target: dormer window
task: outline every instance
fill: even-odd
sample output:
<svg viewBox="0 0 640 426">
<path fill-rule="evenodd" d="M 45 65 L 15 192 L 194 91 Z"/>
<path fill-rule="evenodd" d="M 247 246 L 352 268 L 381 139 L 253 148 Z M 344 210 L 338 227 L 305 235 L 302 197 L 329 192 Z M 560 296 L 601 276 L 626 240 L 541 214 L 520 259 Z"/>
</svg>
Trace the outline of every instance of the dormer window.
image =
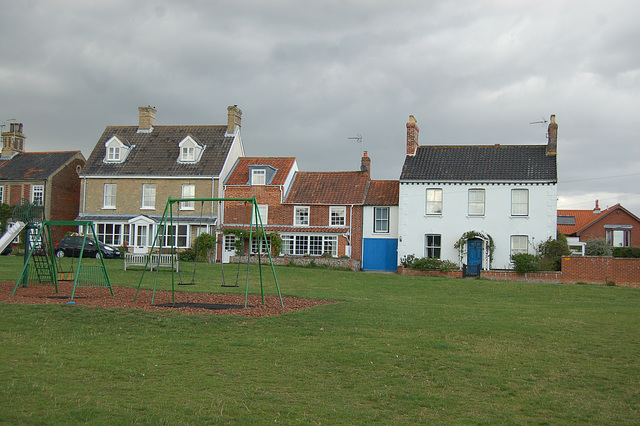
<svg viewBox="0 0 640 426">
<path fill-rule="evenodd" d="M 112 136 L 105 144 L 105 155 L 104 162 L 111 163 L 122 163 L 127 156 L 131 148 L 123 143 L 115 136 Z"/>
<path fill-rule="evenodd" d="M 266 183 L 266 170 L 264 169 L 254 169 L 252 170 L 251 171 L 251 185 L 265 185 Z"/>
<path fill-rule="evenodd" d="M 270 185 L 277 171 L 274 167 L 267 165 L 258 165 L 254 164 L 249 166 L 249 185 Z"/>
<path fill-rule="evenodd" d="M 180 163 L 194 163 L 198 162 L 204 149 L 204 147 L 197 143 L 191 136 L 188 136 L 179 143 L 180 153 L 178 161 Z"/>
</svg>

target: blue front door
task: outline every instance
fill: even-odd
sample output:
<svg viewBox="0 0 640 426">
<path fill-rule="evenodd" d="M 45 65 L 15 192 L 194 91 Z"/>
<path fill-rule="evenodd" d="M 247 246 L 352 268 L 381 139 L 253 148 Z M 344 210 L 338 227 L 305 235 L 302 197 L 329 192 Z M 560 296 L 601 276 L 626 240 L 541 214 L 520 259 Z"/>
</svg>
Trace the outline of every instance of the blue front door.
<svg viewBox="0 0 640 426">
<path fill-rule="evenodd" d="M 467 265 L 469 272 L 475 274 L 479 274 L 482 266 L 482 240 L 476 239 L 472 239 L 467 241 L 467 250 L 468 254 L 467 259 Z"/>
</svg>

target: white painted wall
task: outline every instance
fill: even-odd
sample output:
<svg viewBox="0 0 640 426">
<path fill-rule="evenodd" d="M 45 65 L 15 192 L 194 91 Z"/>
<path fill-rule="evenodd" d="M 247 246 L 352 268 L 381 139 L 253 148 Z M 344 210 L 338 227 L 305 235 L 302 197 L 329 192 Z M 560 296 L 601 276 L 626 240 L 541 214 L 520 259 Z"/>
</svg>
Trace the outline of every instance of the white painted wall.
<svg viewBox="0 0 640 426">
<path fill-rule="evenodd" d="M 398 216 L 399 206 L 380 206 L 383 207 L 389 207 L 389 233 L 374 233 L 374 206 L 364 206 L 363 211 L 363 239 L 368 238 L 398 239 Z"/>
<path fill-rule="evenodd" d="M 458 251 L 453 246 L 466 231 L 480 231 L 490 235 L 494 239 L 495 250 L 491 267 L 495 269 L 510 269 L 510 235 L 527 235 L 529 239 L 529 253 L 535 253 L 535 246 L 551 237 L 556 238 L 557 204 L 557 185 L 469 184 L 443 184 L 411 183 L 401 182 L 399 195 L 398 250 L 399 260 L 411 253 L 417 257 L 424 257 L 425 234 L 441 234 L 442 258 L 459 263 Z M 524 217 L 511 216 L 511 189 L 529 189 L 529 216 Z M 485 189 L 485 215 L 481 217 L 468 216 L 468 189 Z M 443 188 L 442 215 L 426 215 L 426 188 Z M 488 270 L 489 264 L 482 267 Z"/>
</svg>

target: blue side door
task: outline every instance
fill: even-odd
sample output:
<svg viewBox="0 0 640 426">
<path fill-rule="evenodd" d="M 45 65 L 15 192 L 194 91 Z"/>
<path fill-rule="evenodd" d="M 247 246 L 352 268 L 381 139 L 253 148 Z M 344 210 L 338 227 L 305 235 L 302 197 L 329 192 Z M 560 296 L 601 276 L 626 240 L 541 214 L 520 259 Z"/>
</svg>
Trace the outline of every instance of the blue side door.
<svg viewBox="0 0 640 426">
<path fill-rule="evenodd" d="M 397 271 L 397 249 L 398 241 L 395 239 L 380 239 L 370 238 L 368 239 L 364 239 L 363 248 L 363 254 L 362 269 L 372 271 Z"/>
<path fill-rule="evenodd" d="M 477 239 L 473 239 L 467 241 L 467 269 L 471 274 L 478 275 L 480 274 L 480 270 L 482 266 L 482 240 Z"/>
</svg>

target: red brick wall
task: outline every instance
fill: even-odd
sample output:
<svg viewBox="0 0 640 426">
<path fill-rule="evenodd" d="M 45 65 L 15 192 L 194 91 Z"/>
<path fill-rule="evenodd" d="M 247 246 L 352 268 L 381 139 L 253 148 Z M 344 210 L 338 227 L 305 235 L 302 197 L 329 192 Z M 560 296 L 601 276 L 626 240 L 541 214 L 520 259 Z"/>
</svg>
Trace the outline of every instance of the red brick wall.
<svg viewBox="0 0 640 426">
<path fill-rule="evenodd" d="M 77 158 L 70 162 L 51 179 L 51 193 L 46 195 L 50 206 L 50 210 L 48 214 L 47 220 L 60 221 L 72 221 L 78 216 L 80 203 L 80 196 L 81 180 L 76 173 L 77 166 L 84 166 L 85 162 L 82 158 Z M 69 231 L 77 231 L 76 227 L 72 226 L 56 226 L 51 229 L 53 242 L 56 243 Z"/>
<path fill-rule="evenodd" d="M 640 223 L 635 219 L 623 210 L 617 209 L 588 228 L 583 231 L 580 235 L 580 241 L 585 241 L 596 238 L 605 239 L 606 235 L 605 225 L 632 225 L 633 229 L 630 230 L 631 238 L 631 243 L 630 245 L 635 247 L 640 246 Z"/>
<path fill-rule="evenodd" d="M 610 281 L 614 282 L 618 285 L 640 287 L 640 259 L 604 257 L 566 257 L 562 259 L 562 282 L 567 283 L 573 283 L 580 282 L 605 284 Z"/>
</svg>

